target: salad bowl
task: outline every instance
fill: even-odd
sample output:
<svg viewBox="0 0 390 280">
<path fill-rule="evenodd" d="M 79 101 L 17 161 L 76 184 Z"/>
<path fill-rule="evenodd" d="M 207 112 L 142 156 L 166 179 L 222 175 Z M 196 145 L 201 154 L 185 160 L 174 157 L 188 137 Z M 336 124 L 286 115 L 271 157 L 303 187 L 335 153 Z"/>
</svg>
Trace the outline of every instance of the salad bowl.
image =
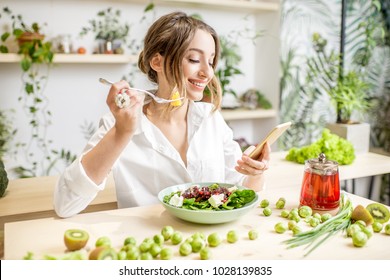
<svg viewBox="0 0 390 280">
<path fill-rule="evenodd" d="M 204 224 L 216 224 L 230 222 L 240 218 L 241 217 L 246 214 L 258 204 L 259 198 L 258 194 L 254 191 L 254 198 L 249 202 L 237 208 L 231 209 L 221 209 L 213 210 L 207 209 L 187 209 L 180 206 L 171 205 L 163 198 L 169 196 L 178 191 L 184 191 L 194 186 L 205 187 L 217 184 L 221 187 L 224 187 L 229 189 L 248 190 L 248 189 L 242 186 L 226 183 L 204 182 L 201 183 L 188 183 L 171 186 L 164 189 L 159 192 L 158 197 L 159 200 L 168 213 L 176 217 L 189 222 Z"/>
</svg>

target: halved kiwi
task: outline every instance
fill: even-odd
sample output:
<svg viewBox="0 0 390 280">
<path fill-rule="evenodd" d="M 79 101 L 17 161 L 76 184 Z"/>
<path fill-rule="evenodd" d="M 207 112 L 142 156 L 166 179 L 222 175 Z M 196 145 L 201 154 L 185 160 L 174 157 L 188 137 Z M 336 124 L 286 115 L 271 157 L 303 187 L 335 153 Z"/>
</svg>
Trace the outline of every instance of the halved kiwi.
<svg viewBox="0 0 390 280">
<path fill-rule="evenodd" d="M 118 259 L 118 255 L 116 251 L 112 247 L 104 246 L 99 246 L 90 252 L 89 256 L 89 260 L 116 260 Z"/>
<path fill-rule="evenodd" d="M 89 235 L 85 230 L 77 229 L 69 229 L 65 231 L 64 236 L 64 241 L 65 245 L 69 251 L 75 251 L 84 248 L 87 243 L 89 239 Z"/>
<path fill-rule="evenodd" d="M 390 212 L 388 208 L 384 205 L 379 203 L 372 203 L 368 205 L 367 204 L 366 208 L 370 213 L 374 220 L 383 224 L 389 221 L 390 217 Z"/>
<path fill-rule="evenodd" d="M 371 225 L 374 221 L 374 220 L 372 216 L 368 210 L 361 205 L 357 205 L 354 209 L 351 215 L 351 218 L 353 222 L 360 221 L 358 220 L 364 221 L 366 225 Z"/>
</svg>

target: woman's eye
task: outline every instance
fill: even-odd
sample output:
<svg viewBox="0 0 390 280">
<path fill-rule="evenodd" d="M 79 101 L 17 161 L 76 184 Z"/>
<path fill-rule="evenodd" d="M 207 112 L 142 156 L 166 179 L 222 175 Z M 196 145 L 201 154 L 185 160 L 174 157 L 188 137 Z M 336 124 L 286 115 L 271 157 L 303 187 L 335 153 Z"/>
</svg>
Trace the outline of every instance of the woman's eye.
<svg viewBox="0 0 390 280">
<path fill-rule="evenodd" d="M 189 59 L 189 62 L 194 63 L 198 63 L 201 61 L 194 59 Z"/>
</svg>

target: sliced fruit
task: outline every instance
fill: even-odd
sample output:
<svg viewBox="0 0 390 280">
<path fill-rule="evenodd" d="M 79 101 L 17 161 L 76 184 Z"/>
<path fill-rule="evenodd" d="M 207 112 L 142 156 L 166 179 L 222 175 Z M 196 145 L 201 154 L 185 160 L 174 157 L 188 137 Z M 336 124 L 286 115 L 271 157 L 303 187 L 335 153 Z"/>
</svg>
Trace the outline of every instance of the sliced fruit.
<svg viewBox="0 0 390 280">
<path fill-rule="evenodd" d="M 365 207 L 361 205 L 357 205 L 354 209 L 351 215 L 351 218 L 353 222 L 360 221 L 364 221 L 366 225 L 371 225 L 374 221 L 373 217 L 370 213 Z"/>
<path fill-rule="evenodd" d="M 65 231 L 64 236 L 64 241 L 65 245 L 69 251 L 75 251 L 84 248 L 87 243 L 89 239 L 89 235 L 85 230 L 77 229 L 69 229 Z"/>
<path fill-rule="evenodd" d="M 389 221 L 390 217 L 390 212 L 388 208 L 384 205 L 379 203 L 372 203 L 368 205 L 367 204 L 366 208 L 369 212 L 375 221 L 379 222 L 383 224 Z"/>
<path fill-rule="evenodd" d="M 89 255 L 89 260 L 116 260 L 118 259 L 118 255 L 114 248 L 103 246 L 99 246 L 92 250 Z"/>
<path fill-rule="evenodd" d="M 176 107 L 181 106 L 182 104 L 181 100 L 177 100 L 172 102 L 171 101 L 171 106 Z M 176 91 L 172 94 L 171 99 L 179 99 L 180 97 L 180 95 L 178 91 Z"/>
</svg>

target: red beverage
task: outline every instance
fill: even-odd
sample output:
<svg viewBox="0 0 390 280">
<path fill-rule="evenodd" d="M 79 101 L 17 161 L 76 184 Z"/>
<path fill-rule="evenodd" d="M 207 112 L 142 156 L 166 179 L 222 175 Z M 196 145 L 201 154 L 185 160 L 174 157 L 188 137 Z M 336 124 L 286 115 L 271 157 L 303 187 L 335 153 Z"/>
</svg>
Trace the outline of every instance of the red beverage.
<svg viewBox="0 0 390 280">
<path fill-rule="evenodd" d="M 304 172 L 303 180 L 300 199 L 300 204 L 310 206 L 313 210 L 317 210 L 322 211 L 332 210 L 339 207 L 340 193 L 339 175 L 337 170 L 329 170 L 324 174 L 320 174 L 316 172 L 311 170 L 310 168 L 306 168 Z"/>
</svg>

